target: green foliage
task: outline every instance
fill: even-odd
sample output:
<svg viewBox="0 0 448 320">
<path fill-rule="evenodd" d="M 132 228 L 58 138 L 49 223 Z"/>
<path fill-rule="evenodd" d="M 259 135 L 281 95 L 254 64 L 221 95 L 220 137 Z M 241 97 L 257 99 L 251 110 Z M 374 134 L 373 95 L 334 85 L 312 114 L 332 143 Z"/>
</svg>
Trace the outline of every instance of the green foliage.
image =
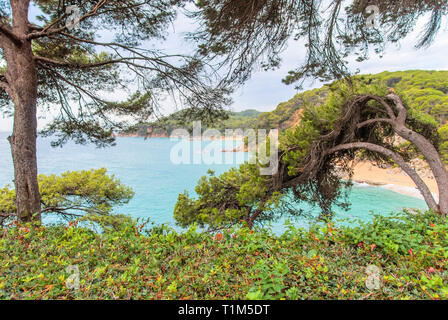
<svg viewBox="0 0 448 320">
<path fill-rule="evenodd" d="M 418 212 L 416 213 L 404 213 L 385 217 L 378 214 L 373 221 L 368 223 L 360 221 L 356 222 L 357 226 L 346 226 L 341 228 L 343 233 L 344 239 L 347 243 L 356 244 L 362 243 L 366 246 L 373 244 L 380 250 L 389 254 L 408 254 L 411 249 L 415 254 L 430 253 L 430 258 L 441 259 L 448 257 L 448 247 L 445 242 L 444 238 L 448 227 L 446 223 L 446 219 L 439 214 L 429 212 L 425 214 Z"/>
<path fill-rule="evenodd" d="M 319 224 L 308 230 L 295 228 L 291 224 L 283 235 L 274 235 L 266 230 L 251 231 L 245 228 L 237 228 L 218 234 L 198 233 L 194 227 L 183 233 L 163 227 L 155 227 L 143 232 L 144 225 L 124 225 L 118 229 L 100 234 L 78 226 L 75 221 L 69 227 L 59 226 L 50 227 L 21 225 L 0 230 L 0 299 L 397 299 L 448 299 L 448 219 L 428 212 L 415 215 L 401 214 L 387 218 L 377 217 L 371 222 L 352 227 L 335 224 Z M 380 268 L 379 289 L 368 289 L 366 268 L 371 265 Z M 76 266 L 79 270 L 79 289 L 67 289 L 66 282 L 71 275 L 67 266 Z"/>
<path fill-rule="evenodd" d="M 311 106 L 318 105 L 325 102 L 328 95 L 328 86 L 323 86 L 322 88 L 318 89 L 309 90 L 302 93 L 296 94 L 293 98 L 286 102 L 281 103 L 271 112 L 266 112 L 259 115 L 256 124 L 257 128 L 264 128 L 268 129 L 277 128 L 283 130 L 295 124 L 290 121 L 293 119 L 295 113 L 301 109 Z"/>
<path fill-rule="evenodd" d="M 353 78 L 356 89 L 350 92 L 348 87 L 337 81 L 321 88 L 307 91 L 298 94 L 288 101 L 280 104 L 274 111 L 263 113 L 257 118 L 257 126 L 261 128 L 278 128 L 284 131 L 292 127 L 292 131 L 297 124 L 293 117 L 299 116 L 301 120 L 300 125 L 304 131 L 303 137 L 315 134 L 310 127 L 310 123 L 303 123 L 314 117 L 326 122 L 328 116 L 334 117 L 328 108 L 337 108 L 348 97 L 356 92 L 360 94 L 367 93 L 383 96 L 387 93 L 387 88 L 393 88 L 400 96 L 407 105 L 410 118 L 415 130 L 425 135 L 430 133 L 424 134 L 422 124 L 432 127 L 439 127 L 439 132 L 441 136 L 440 151 L 444 158 L 448 160 L 448 152 L 446 148 L 448 137 L 442 128 L 446 123 L 448 119 L 448 71 L 408 70 L 410 71 L 387 72 L 371 75 L 360 75 Z M 292 140 L 291 133 L 285 133 L 287 140 Z M 302 138 L 295 140 L 296 146 L 301 143 Z M 440 144 L 434 140 L 436 145 Z M 436 140 L 437 136 L 431 139 Z M 436 131 L 432 128 L 429 130 Z"/>
<path fill-rule="evenodd" d="M 205 178 L 201 179 L 196 190 L 199 198 L 193 199 L 186 194 L 179 196 L 175 212 L 176 219 L 184 226 L 192 224 L 196 222 L 213 226 L 232 224 L 239 219 L 257 222 L 273 220 L 276 212 L 279 216 L 301 214 L 292 208 L 296 202 L 306 202 L 321 209 L 321 218 L 332 217 L 334 204 L 346 210 L 349 206 L 347 195 L 351 183 L 340 179 L 341 174 L 351 175 L 350 160 L 364 158 L 379 164 L 393 164 L 392 160 L 386 156 L 377 152 L 366 150 L 359 151 L 351 150 L 325 155 L 326 151 L 340 144 L 356 142 L 366 142 L 385 148 L 401 155 L 406 161 L 421 155 L 418 150 L 410 145 L 395 145 L 396 134 L 389 124 L 357 128 L 358 122 L 387 117 L 381 103 L 369 97 L 381 97 L 385 99 L 392 89 L 401 95 L 408 114 L 406 124 L 408 128 L 421 134 L 438 147 L 443 155 L 448 135 L 444 127 L 437 131 L 439 121 L 423 107 L 414 97 L 424 95 L 425 85 L 441 89 L 446 84 L 439 79 L 444 76 L 445 72 L 432 72 L 408 71 L 410 72 L 387 73 L 359 76 L 334 82 L 321 88 L 299 94 L 286 103 L 281 104 L 272 112 L 259 115 L 256 126 L 263 127 L 278 126 L 285 129 L 280 136 L 280 174 L 269 179 L 265 177 L 259 180 L 259 174 L 256 168 L 248 171 L 246 165 L 238 169 L 233 169 L 219 177 Z M 299 123 L 291 123 L 292 118 L 297 116 L 300 110 L 300 119 Z M 291 179 L 295 179 L 294 184 L 287 184 Z M 286 187 L 282 187 L 284 180 Z"/>
<path fill-rule="evenodd" d="M 445 162 L 446 163 L 448 163 L 448 124 L 445 124 L 439 128 L 438 132 L 441 138 L 441 143 L 439 146 L 439 151 Z"/>
<path fill-rule="evenodd" d="M 16 212 L 15 197 L 15 191 L 11 189 L 9 185 L 8 185 L 1 189 L 0 190 L 0 224 L 2 224 L 4 220 L 5 220 L 10 217 L 11 213 L 12 213 Z"/>
<path fill-rule="evenodd" d="M 444 128 L 448 120 L 448 71 L 408 70 L 410 71 L 388 72 L 383 72 L 379 74 L 362 76 L 360 78 L 377 84 L 382 83 L 389 87 L 394 88 L 406 103 L 408 107 L 410 116 L 418 122 L 425 124 L 430 126 L 433 135 L 432 139 L 444 160 L 448 162 L 448 152 L 447 148 L 448 138 Z M 417 128 L 417 132 L 427 136 L 429 132 L 423 132 Z M 439 136 L 436 137 L 438 129 Z"/>
<path fill-rule="evenodd" d="M 115 220 L 120 220 L 118 216 L 109 216 L 113 211 L 114 207 L 126 204 L 131 200 L 134 194 L 131 188 L 125 186 L 117 179 L 113 175 L 109 176 L 105 167 L 97 170 L 66 172 L 60 175 L 39 175 L 38 179 L 42 202 L 42 212 L 49 214 L 59 214 L 65 216 L 79 215 L 83 213 L 87 214 L 81 219 L 98 222 L 104 220 L 105 224 L 114 225 L 118 224 Z M 15 204 L 15 191 L 8 186 L 0 190 L 0 212 L 11 217 L 15 214 L 16 209 Z"/>
<path fill-rule="evenodd" d="M 224 133 L 226 129 L 234 130 L 241 129 L 254 128 L 257 120 L 257 118 L 260 114 L 260 112 L 252 109 L 248 109 L 240 112 L 231 112 L 228 119 L 216 124 L 215 128 Z"/>
<path fill-rule="evenodd" d="M 171 95 L 180 106 L 194 108 L 201 118 L 211 118 L 231 102 L 228 97 L 236 80 L 224 75 L 218 76 L 212 62 L 194 53 L 190 55 L 183 50 L 176 52 L 164 52 L 159 48 L 149 48 L 145 43 L 166 41 L 168 26 L 176 20 L 177 15 L 189 0 L 127 0 L 90 1 L 70 0 L 64 2 L 53 0 L 33 0 L 25 3 L 22 11 L 28 13 L 33 25 L 30 29 L 24 18 L 16 36 L 26 38 L 36 62 L 37 82 L 37 104 L 44 111 L 56 110 L 56 118 L 44 128 L 43 134 L 58 136 L 53 145 L 60 146 L 72 139 L 77 143 L 94 143 L 101 147 L 114 144 L 113 130 L 122 130 L 136 123 L 147 122 L 160 106 L 160 96 Z M 9 1 L 2 1 L 0 8 L 0 19 L 5 28 L 12 28 L 12 10 Z M 2 87 L 0 91 L 0 111 L 8 116 L 12 114 L 12 99 Z M 79 22 L 71 29 L 67 24 L 73 16 L 65 10 L 73 5 L 79 9 Z M 10 63 L 15 53 L 0 43 L 0 61 Z M 21 74 L 23 67 L 12 64 L 7 67 Z M 0 81 L 7 82 L 4 70 L 5 65 L 0 68 Z M 108 40 L 101 39 L 100 34 L 108 34 Z M 124 101 L 119 101 L 112 96 L 122 96 Z"/>
<path fill-rule="evenodd" d="M 333 82 L 329 88 L 329 93 L 325 102 L 317 105 L 304 105 L 300 125 L 286 130 L 281 138 L 280 147 L 287 152 L 283 158 L 288 167 L 288 171 L 289 175 L 297 175 L 303 168 L 303 161 L 309 154 L 312 144 L 321 136 L 327 134 L 335 129 L 335 124 L 340 118 L 344 111 L 344 107 L 350 99 L 358 95 L 372 95 L 385 96 L 387 93 L 387 87 L 367 83 L 362 79 L 351 82 L 341 81 Z M 387 132 L 382 132 L 383 136 L 387 136 Z M 287 150 L 294 149 L 290 151 Z"/>
<path fill-rule="evenodd" d="M 272 218 L 268 213 L 279 205 L 280 194 L 270 192 L 266 185 L 267 177 L 259 175 L 259 167 L 254 164 L 246 163 L 237 168 L 233 168 L 221 175 L 216 177 L 213 171 L 209 171 L 207 176 L 202 177 L 199 181 L 195 189 L 198 198 L 190 198 L 187 192 L 179 195 L 174 211 L 174 217 L 179 225 L 185 227 L 192 225 L 196 223 L 202 227 L 207 225 L 213 228 L 230 226 L 238 223 L 242 220 L 246 221 L 249 225 L 253 225 L 254 219 L 260 223 L 272 220 Z"/>
<path fill-rule="evenodd" d="M 374 75 L 365 76 L 366 79 L 371 79 L 372 82 L 379 83 L 383 83 L 389 87 L 394 88 L 407 102 L 410 108 L 428 114 L 440 124 L 444 124 L 448 119 L 448 71 L 408 70 L 410 71 L 384 72 Z"/>
</svg>

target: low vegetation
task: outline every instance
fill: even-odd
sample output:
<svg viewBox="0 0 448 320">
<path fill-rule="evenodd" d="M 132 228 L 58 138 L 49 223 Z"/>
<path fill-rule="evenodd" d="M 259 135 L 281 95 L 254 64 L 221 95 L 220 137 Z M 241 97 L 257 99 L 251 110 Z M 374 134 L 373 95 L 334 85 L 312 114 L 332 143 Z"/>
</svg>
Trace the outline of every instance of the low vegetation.
<svg viewBox="0 0 448 320">
<path fill-rule="evenodd" d="M 200 233 L 193 228 L 181 233 L 162 227 L 147 228 L 144 224 L 125 224 L 120 228 L 98 233 L 80 225 L 75 221 L 66 226 L 51 226 L 15 225 L 3 228 L 0 233 L 0 299 L 237 299 L 448 299 L 448 219 L 429 212 L 416 215 L 403 213 L 388 217 L 377 216 L 372 222 L 357 224 L 321 223 L 308 230 L 298 229 L 291 225 L 283 235 L 274 235 L 271 231 L 239 228 L 216 234 Z M 379 268 L 378 278 L 371 272 L 372 266 Z M 76 285 L 76 275 L 73 270 L 79 270 L 79 289 Z M 374 286 L 366 287 L 366 280 Z"/>
<path fill-rule="evenodd" d="M 130 187 L 124 185 L 112 175 L 108 175 L 105 168 L 88 170 L 67 172 L 60 175 L 39 175 L 38 179 L 41 196 L 42 212 L 43 215 L 56 215 L 60 218 L 73 219 L 80 216 L 84 220 L 107 222 L 108 225 L 113 226 L 120 224 L 122 219 L 127 219 L 122 215 L 113 215 L 114 209 L 119 206 L 126 204 L 133 198 L 134 193 Z M 0 226 L 17 219 L 15 199 L 16 195 L 14 190 L 8 185 L 0 189 Z"/>
</svg>

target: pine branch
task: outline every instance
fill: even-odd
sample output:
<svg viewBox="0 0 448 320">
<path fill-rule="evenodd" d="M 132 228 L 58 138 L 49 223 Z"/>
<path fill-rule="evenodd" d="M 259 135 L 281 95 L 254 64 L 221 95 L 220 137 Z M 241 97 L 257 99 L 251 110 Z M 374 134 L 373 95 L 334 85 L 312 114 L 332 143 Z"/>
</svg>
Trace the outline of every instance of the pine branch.
<svg viewBox="0 0 448 320">
<path fill-rule="evenodd" d="M 9 26 L 5 24 L 2 22 L 0 22 L 0 30 L 1 34 L 2 34 L 15 44 L 18 45 L 19 45 L 23 42 L 22 41 L 19 36 L 14 33 Z"/>
</svg>

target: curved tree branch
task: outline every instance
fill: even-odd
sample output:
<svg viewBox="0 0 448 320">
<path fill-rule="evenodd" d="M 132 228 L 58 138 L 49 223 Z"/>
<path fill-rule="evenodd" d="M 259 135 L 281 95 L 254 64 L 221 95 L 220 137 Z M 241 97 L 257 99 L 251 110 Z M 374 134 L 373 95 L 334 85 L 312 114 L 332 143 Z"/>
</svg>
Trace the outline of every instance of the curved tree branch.
<svg viewBox="0 0 448 320">
<path fill-rule="evenodd" d="M 365 121 L 358 124 L 357 127 L 359 129 L 365 126 L 369 125 L 373 123 L 384 122 L 391 124 L 393 123 L 393 120 L 385 118 L 373 118 L 375 119 L 370 119 Z"/>
<path fill-rule="evenodd" d="M 20 45 L 22 42 L 22 41 L 18 35 L 12 31 L 10 27 L 5 24 L 1 22 L 0 23 L 0 33 L 2 34 L 10 40 L 16 45 Z"/>
<path fill-rule="evenodd" d="M 436 180 L 439 190 L 439 203 L 440 211 L 444 213 L 448 213 L 448 173 L 444 164 L 435 146 L 422 135 L 417 132 L 410 130 L 406 125 L 407 111 L 401 99 L 398 95 L 392 93 L 387 96 L 387 98 L 393 101 L 399 113 L 396 120 L 393 124 L 394 131 L 401 137 L 411 142 L 416 146 L 426 159 Z"/>
<path fill-rule="evenodd" d="M 57 19 L 49 25 L 45 27 L 40 31 L 30 33 L 26 35 L 26 39 L 29 40 L 36 39 L 47 36 L 60 33 L 66 30 L 67 30 L 67 24 L 62 27 L 56 28 L 52 28 L 52 27 L 60 22 L 66 15 L 64 14 Z M 98 9 L 102 7 L 109 0 L 100 0 L 92 9 L 92 10 L 80 17 L 79 22 L 81 22 L 92 16 L 94 16 L 98 15 Z"/>
</svg>

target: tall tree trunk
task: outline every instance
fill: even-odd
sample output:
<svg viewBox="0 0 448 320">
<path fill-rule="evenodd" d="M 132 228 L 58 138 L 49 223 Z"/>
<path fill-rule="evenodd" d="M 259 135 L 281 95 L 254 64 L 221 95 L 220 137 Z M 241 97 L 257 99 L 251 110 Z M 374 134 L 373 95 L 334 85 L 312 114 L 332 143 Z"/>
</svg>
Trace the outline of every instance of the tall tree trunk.
<svg viewBox="0 0 448 320">
<path fill-rule="evenodd" d="M 392 125 L 395 131 L 398 135 L 414 144 L 425 157 L 437 183 L 439 191 L 439 200 L 438 211 L 444 215 L 448 215 L 448 174 L 445 165 L 440 156 L 440 155 L 432 143 L 422 135 L 406 127 L 406 123 L 407 111 L 398 95 L 394 94 L 391 94 L 387 96 L 394 101 L 398 111 L 398 116 Z"/>
<path fill-rule="evenodd" d="M 26 81 L 21 95 L 15 104 L 14 125 L 13 134 L 10 138 L 11 148 L 14 166 L 17 215 L 20 222 L 40 221 L 41 201 L 37 178 L 37 166 L 36 147 L 37 127 L 36 110 L 35 85 Z"/>
<path fill-rule="evenodd" d="M 36 141 L 37 135 L 37 112 L 36 108 L 37 98 L 37 70 L 30 41 L 24 40 L 19 38 L 19 40 L 4 43 L 4 52 L 7 62 L 7 68 L 6 77 L 9 87 L 8 93 L 14 104 L 14 124 L 13 135 L 9 137 L 14 165 L 17 215 L 20 222 L 41 221 L 41 199 L 38 186 L 37 173 Z M 13 31 L 20 36 L 26 34 L 28 21 L 27 16 L 29 0 L 13 1 Z"/>
<path fill-rule="evenodd" d="M 406 128 L 401 128 L 396 130 L 399 135 L 404 138 L 413 143 L 422 153 L 426 159 L 430 167 L 438 186 L 439 192 L 439 210 L 441 214 L 448 215 L 448 174 L 445 168 L 445 166 L 439 154 L 434 146 L 426 138 L 421 135 Z"/>
</svg>

